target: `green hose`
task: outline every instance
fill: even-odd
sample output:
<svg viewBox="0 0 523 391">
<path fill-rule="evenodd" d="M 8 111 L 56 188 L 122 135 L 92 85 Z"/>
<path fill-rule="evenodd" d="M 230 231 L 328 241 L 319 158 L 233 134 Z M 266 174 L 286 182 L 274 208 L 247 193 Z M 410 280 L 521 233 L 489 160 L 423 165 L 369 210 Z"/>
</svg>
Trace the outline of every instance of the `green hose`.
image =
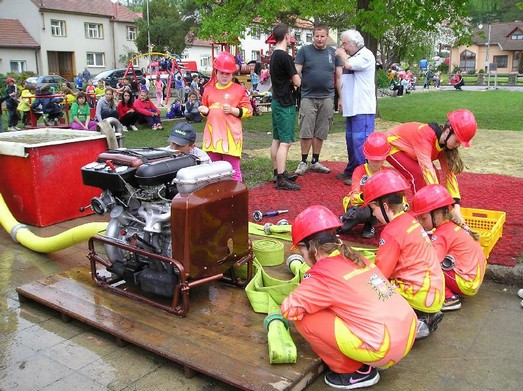
<svg viewBox="0 0 523 391">
<path fill-rule="evenodd" d="M 253 262 L 255 268 L 255 272 L 253 277 L 246 287 L 245 291 L 248 298 L 254 311 L 258 313 L 265 313 L 269 314 L 264 320 L 264 326 L 268 334 L 268 342 L 269 360 L 271 364 L 284 363 L 295 363 L 297 359 L 297 350 L 290 334 L 288 323 L 283 317 L 280 312 L 280 306 L 284 299 L 296 288 L 303 277 L 303 274 L 310 268 L 307 264 L 299 262 L 292 262 L 289 266 L 295 275 L 291 280 L 282 280 L 272 277 L 266 273 L 259 260 L 256 257 Z"/>
<path fill-rule="evenodd" d="M 274 266 L 282 264 L 284 260 L 284 245 L 280 241 L 271 239 L 265 239 L 261 240 L 256 240 L 252 242 L 253 251 L 255 256 L 259 261 L 261 265 L 266 266 Z"/>
</svg>

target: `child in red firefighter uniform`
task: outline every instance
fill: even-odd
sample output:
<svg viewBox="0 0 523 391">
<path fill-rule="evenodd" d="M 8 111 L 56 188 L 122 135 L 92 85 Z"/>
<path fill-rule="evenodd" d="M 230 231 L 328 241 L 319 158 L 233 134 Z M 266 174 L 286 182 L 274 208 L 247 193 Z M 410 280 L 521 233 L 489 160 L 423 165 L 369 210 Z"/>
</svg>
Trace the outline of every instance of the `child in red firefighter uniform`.
<svg viewBox="0 0 523 391">
<path fill-rule="evenodd" d="M 233 75 L 236 71 L 236 63 L 234 58 L 229 52 L 221 52 L 215 59 L 213 63 L 213 75 L 205 87 L 200 107 L 198 109 L 203 116 L 207 116 L 207 121 L 204 130 L 202 149 L 207 152 L 212 161 L 224 160 L 230 162 L 235 172 L 233 179 L 242 181 L 240 165 L 243 143 L 242 126 L 241 119 L 252 116 L 252 107 L 246 89 L 239 84 L 232 82 Z"/>
<path fill-rule="evenodd" d="M 458 109 L 447 114 L 447 121 L 443 126 L 435 123 L 424 124 L 415 122 L 401 124 L 385 132 L 393 148 L 387 160 L 397 171 L 401 173 L 410 184 L 412 191 L 415 193 L 428 184 L 439 183 L 438 176 L 433 161 L 438 160 L 444 175 L 447 189 L 456 202 L 453 212 L 461 222 L 465 222 L 461 216 L 459 203 L 461 198 L 456 177 L 465 168 L 457 148 L 461 145 L 468 147 L 477 130 L 477 124 L 473 113 L 464 109 Z"/>
<path fill-rule="evenodd" d="M 391 147 L 383 133 L 375 132 L 368 137 L 363 146 L 362 150 L 367 162 L 357 167 L 353 173 L 351 190 L 348 195 L 343 198 L 343 207 L 346 213 L 339 218 L 343 223 L 338 232 L 343 234 L 348 232 L 357 225 L 362 223 L 364 224 L 361 236 L 364 238 L 372 238 L 376 235 L 374 230 L 375 219 L 372 215 L 369 207 L 362 207 L 363 201 L 362 197 L 364 184 L 372 175 L 381 170 L 389 169 L 382 166 L 391 150 Z"/>
<path fill-rule="evenodd" d="M 435 230 L 431 237 L 433 243 L 445 277 L 445 299 L 442 311 L 455 310 L 461 308 L 460 295 L 471 296 L 476 294 L 483 280 L 486 267 L 486 259 L 478 240 L 480 235 L 473 232 L 455 219 L 451 210 L 454 200 L 443 186 L 435 184 L 423 188 L 412 198 L 412 212 L 417 216 L 420 223 L 426 231 Z"/>
<path fill-rule="evenodd" d="M 299 287 L 286 298 L 281 306 L 283 316 L 293 321 L 297 329 L 310 344 L 312 348 L 328 366 L 330 370 L 325 376 L 325 382 L 332 387 L 347 389 L 367 387 L 377 383 L 379 379 L 378 367 L 387 368 L 399 362 L 410 350 L 415 339 L 417 320 L 415 313 L 402 296 L 398 293 L 375 265 L 348 247 L 336 236 L 335 231 L 341 224 L 338 218 L 324 206 L 313 205 L 300 213 L 294 221 L 292 228 L 293 245 L 299 249 L 310 269 L 304 277 Z"/>
<path fill-rule="evenodd" d="M 444 280 L 438 256 L 427 234 L 419 222 L 410 214 L 405 212 L 405 191 L 409 186 L 403 177 L 394 170 L 385 170 L 377 173 L 368 179 L 364 188 L 364 206 L 369 205 L 373 214 L 381 223 L 386 225 L 381 234 L 375 264 L 382 272 L 397 288 L 399 292 L 409 303 L 419 316 L 418 330 L 416 338 L 424 338 L 437 329 L 439 323 L 442 319 L 444 314 L 440 312 L 444 301 Z"/>
</svg>

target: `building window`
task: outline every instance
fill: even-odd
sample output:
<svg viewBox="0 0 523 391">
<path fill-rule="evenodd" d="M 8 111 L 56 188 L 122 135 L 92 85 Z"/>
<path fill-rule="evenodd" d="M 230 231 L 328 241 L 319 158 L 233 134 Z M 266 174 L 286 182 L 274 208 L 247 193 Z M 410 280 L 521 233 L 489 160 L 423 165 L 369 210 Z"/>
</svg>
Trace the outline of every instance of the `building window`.
<svg viewBox="0 0 523 391">
<path fill-rule="evenodd" d="M 460 55 L 460 67 L 461 71 L 467 72 L 471 71 L 475 71 L 476 61 L 476 54 L 468 50 L 464 50 Z"/>
<path fill-rule="evenodd" d="M 25 72 L 27 69 L 27 65 L 25 60 L 11 60 L 10 63 L 10 68 L 11 72 L 20 73 Z"/>
<path fill-rule="evenodd" d="M 133 26 L 127 26 L 127 40 L 134 41 L 136 40 L 137 34 L 137 28 Z"/>
<path fill-rule="evenodd" d="M 254 39 L 259 40 L 260 38 L 260 28 L 258 27 L 251 27 L 250 32 L 251 38 Z"/>
<path fill-rule="evenodd" d="M 311 43 L 312 41 L 313 35 L 312 37 L 312 32 L 307 32 L 306 35 L 306 41 L 307 43 Z"/>
<path fill-rule="evenodd" d="M 207 56 L 200 58 L 200 63 L 201 67 L 210 67 L 211 65 L 211 58 L 210 56 Z"/>
<path fill-rule="evenodd" d="M 251 53 L 251 61 L 259 61 L 260 59 L 260 52 L 257 50 L 252 50 Z"/>
<path fill-rule="evenodd" d="M 296 41 L 299 42 L 301 41 L 301 32 L 297 32 L 299 31 L 295 32 L 294 33 L 293 35 Z"/>
<path fill-rule="evenodd" d="M 65 37 L 66 35 L 66 25 L 65 21 L 61 20 L 51 20 L 51 32 L 52 36 L 61 37 Z"/>
<path fill-rule="evenodd" d="M 500 55 L 498 56 L 494 56 L 493 59 L 493 63 L 496 64 L 497 68 L 507 68 L 508 64 L 508 55 Z"/>
<path fill-rule="evenodd" d="M 105 66 L 105 62 L 104 53 L 89 53 L 88 51 L 87 56 L 87 64 L 88 66 L 97 67 L 103 67 Z"/>
<path fill-rule="evenodd" d="M 85 23 L 85 34 L 86 38 L 101 39 L 103 39 L 103 25 L 101 24 L 89 23 Z"/>
<path fill-rule="evenodd" d="M 511 40 L 523 40 L 523 32 L 519 31 L 515 31 L 511 36 Z"/>
</svg>

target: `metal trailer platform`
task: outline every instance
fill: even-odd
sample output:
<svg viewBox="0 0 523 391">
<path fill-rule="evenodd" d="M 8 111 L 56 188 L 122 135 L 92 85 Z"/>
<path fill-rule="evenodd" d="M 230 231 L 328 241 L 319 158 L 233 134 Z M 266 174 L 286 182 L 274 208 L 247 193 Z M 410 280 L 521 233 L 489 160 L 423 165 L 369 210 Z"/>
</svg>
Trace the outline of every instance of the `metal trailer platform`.
<svg viewBox="0 0 523 391">
<path fill-rule="evenodd" d="M 98 287 L 92 281 L 89 268 L 81 266 L 16 288 L 21 300 L 29 299 L 60 312 L 64 322 L 72 318 L 115 336 L 118 342 L 128 342 L 183 365 L 186 377 L 191 377 L 200 372 L 243 390 L 302 390 L 319 376 L 324 368 L 322 361 L 313 353 L 309 345 L 291 325 L 291 334 L 298 350 L 297 364 L 269 364 L 267 335 L 263 328 L 264 315 L 253 312 L 243 289 L 230 286 L 220 282 L 214 282 L 191 289 L 190 310 L 186 317 L 181 318 L 131 299 L 114 294 Z"/>
</svg>

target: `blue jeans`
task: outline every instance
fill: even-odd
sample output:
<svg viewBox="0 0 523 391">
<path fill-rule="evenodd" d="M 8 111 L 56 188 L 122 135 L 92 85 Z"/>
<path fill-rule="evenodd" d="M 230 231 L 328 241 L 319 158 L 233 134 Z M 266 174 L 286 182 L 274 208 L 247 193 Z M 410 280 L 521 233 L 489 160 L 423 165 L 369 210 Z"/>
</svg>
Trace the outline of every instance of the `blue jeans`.
<svg viewBox="0 0 523 391">
<path fill-rule="evenodd" d="M 364 143 L 369 135 L 374 132 L 375 124 L 375 114 L 360 114 L 346 118 L 346 142 L 348 158 L 348 163 L 344 171 L 345 177 L 351 178 L 354 171 L 361 164 L 365 163 L 365 158 L 362 149 Z"/>
</svg>

